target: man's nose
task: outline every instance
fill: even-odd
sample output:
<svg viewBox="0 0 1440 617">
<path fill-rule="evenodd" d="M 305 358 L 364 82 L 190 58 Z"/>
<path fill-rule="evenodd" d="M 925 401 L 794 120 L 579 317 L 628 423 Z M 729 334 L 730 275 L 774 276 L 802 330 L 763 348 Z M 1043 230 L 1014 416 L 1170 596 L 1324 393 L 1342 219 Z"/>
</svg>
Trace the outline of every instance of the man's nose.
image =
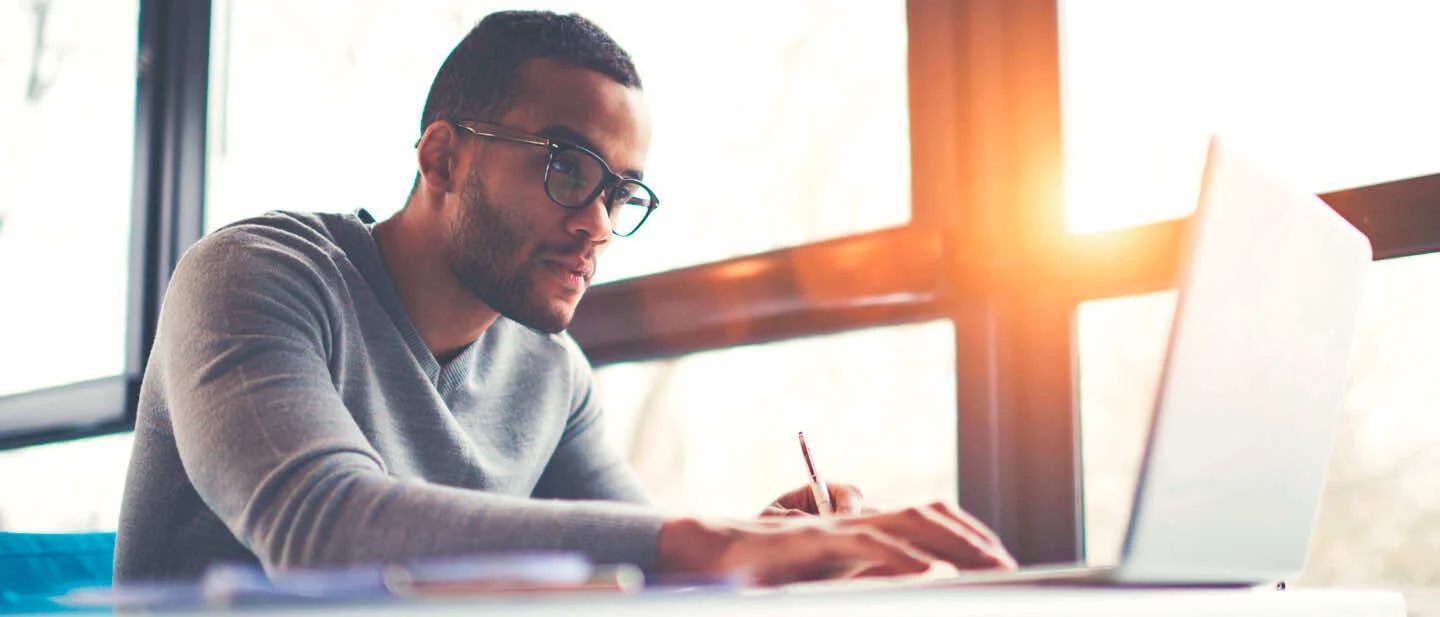
<svg viewBox="0 0 1440 617">
<path fill-rule="evenodd" d="M 597 197 L 583 207 L 571 210 L 566 221 L 567 231 L 575 235 L 583 235 L 594 242 L 608 241 L 612 237 L 613 229 L 607 205 L 608 191 L 602 191 Z"/>
</svg>

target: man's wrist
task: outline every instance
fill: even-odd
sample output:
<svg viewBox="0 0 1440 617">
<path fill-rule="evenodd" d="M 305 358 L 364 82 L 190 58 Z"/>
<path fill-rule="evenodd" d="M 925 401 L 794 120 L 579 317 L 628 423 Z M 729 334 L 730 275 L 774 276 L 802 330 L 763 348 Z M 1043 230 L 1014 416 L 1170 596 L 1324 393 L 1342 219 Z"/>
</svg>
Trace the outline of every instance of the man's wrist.
<svg viewBox="0 0 1440 617">
<path fill-rule="evenodd" d="M 656 564 L 656 572 L 660 574 L 712 574 L 718 571 L 721 558 L 740 531 L 732 527 L 687 517 L 667 520 L 662 526 L 659 534 Z"/>
</svg>

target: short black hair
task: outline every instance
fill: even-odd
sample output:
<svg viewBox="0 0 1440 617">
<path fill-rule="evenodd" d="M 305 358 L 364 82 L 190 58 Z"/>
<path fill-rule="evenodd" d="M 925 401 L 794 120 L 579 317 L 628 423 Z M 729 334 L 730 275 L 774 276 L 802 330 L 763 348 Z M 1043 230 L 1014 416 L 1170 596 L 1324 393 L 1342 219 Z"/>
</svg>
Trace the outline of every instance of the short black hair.
<svg viewBox="0 0 1440 617">
<path fill-rule="evenodd" d="M 628 53 L 596 24 L 577 14 L 563 15 L 548 11 L 503 11 L 490 14 L 480 21 L 452 51 L 438 70 L 428 95 L 421 119 L 421 134 L 434 121 L 469 119 L 493 119 L 505 113 L 517 98 L 519 70 L 526 61 L 538 58 L 553 58 L 574 66 L 598 72 L 629 88 L 642 89 L 639 76 Z"/>
</svg>

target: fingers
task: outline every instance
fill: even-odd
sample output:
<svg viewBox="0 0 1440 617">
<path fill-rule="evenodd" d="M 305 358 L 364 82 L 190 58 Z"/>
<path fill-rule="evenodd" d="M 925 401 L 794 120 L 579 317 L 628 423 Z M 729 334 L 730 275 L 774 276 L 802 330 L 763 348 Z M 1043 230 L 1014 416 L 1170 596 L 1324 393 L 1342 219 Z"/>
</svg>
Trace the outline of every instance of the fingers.
<svg viewBox="0 0 1440 617">
<path fill-rule="evenodd" d="M 809 486 L 802 486 L 780 496 L 761 513 L 761 517 L 778 516 L 791 516 L 790 511 L 797 511 L 811 515 L 820 515 L 812 492 Z M 829 484 L 828 488 L 835 515 L 858 515 L 864 512 L 864 495 L 857 486 L 846 484 Z"/>
<path fill-rule="evenodd" d="M 755 570 L 756 582 L 766 585 L 830 578 L 845 578 L 857 576 L 898 575 L 925 572 L 937 558 L 901 540 L 872 529 L 839 529 L 812 527 L 789 531 L 782 546 L 773 546 L 765 550 L 766 560 L 779 559 Z"/>
<path fill-rule="evenodd" d="M 954 565 L 942 560 L 936 559 L 923 574 L 928 578 L 937 579 L 958 577 L 962 573 Z M 907 573 L 894 572 L 882 566 L 874 566 L 865 569 L 855 574 L 854 578 L 859 578 L 875 576 L 893 576 Z"/>
<path fill-rule="evenodd" d="M 934 502 L 929 507 L 942 516 L 960 525 L 969 531 L 986 539 L 994 550 L 1007 562 L 1006 567 L 1014 569 L 1017 564 L 1015 560 L 1003 546 L 1002 542 L 997 534 L 977 518 L 964 510 L 944 502 Z"/>
<path fill-rule="evenodd" d="M 777 504 L 772 504 L 761 513 L 761 518 L 773 518 L 798 517 L 811 516 L 811 514 L 802 510 L 784 507 Z"/>
<path fill-rule="evenodd" d="M 769 516 L 776 512 L 784 512 L 792 510 L 798 510 L 803 512 L 816 513 L 816 509 L 811 491 L 808 486 L 804 486 L 787 492 L 779 497 L 767 507 L 761 516 Z"/>
<path fill-rule="evenodd" d="M 888 535 L 901 539 L 962 569 L 1015 568 L 1015 562 L 991 531 L 972 519 L 969 523 L 955 509 L 939 503 L 877 515 L 848 519 L 847 523 L 855 525 L 872 525 Z"/>
<path fill-rule="evenodd" d="M 863 494 L 858 487 L 847 484 L 837 484 L 833 483 L 828 485 L 831 500 L 834 505 L 834 513 L 838 515 L 858 515 L 862 513 L 864 506 Z"/>
<path fill-rule="evenodd" d="M 868 553 L 868 564 L 858 572 L 866 570 L 879 574 L 894 575 L 917 573 L 926 571 L 937 560 L 935 556 L 921 550 L 897 538 L 867 530 L 854 534 L 851 538 L 858 548 L 857 555 Z"/>
<path fill-rule="evenodd" d="M 938 501 L 932 503 L 929 507 L 947 518 L 961 525 L 973 533 L 983 537 L 998 545 L 1000 541 L 997 534 L 977 518 L 963 510 L 952 506 L 945 502 Z"/>
<path fill-rule="evenodd" d="M 836 512 L 843 517 L 834 519 L 841 526 L 870 527 L 957 567 L 965 569 L 1015 569 L 1018 563 L 1008 552 L 997 534 L 974 516 L 949 503 L 939 502 L 903 510 L 878 514 L 863 505 L 863 496 L 858 488 L 847 484 L 831 484 L 830 493 Z M 814 502 L 808 487 L 802 487 L 784 495 L 762 513 L 763 518 L 777 521 L 814 516 L 816 512 Z M 843 576 L 839 572 L 824 576 Z"/>
</svg>

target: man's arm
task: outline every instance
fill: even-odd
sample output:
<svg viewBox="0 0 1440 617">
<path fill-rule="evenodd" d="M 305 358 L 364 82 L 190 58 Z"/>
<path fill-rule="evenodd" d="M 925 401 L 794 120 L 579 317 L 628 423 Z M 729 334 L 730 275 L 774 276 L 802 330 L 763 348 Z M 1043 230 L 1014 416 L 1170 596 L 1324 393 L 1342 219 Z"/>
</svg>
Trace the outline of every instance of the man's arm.
<svg viewBox="0 0 1440 617">
<path fill-rule="evenodd" d="M 582 551 L 599 562 L 630 562 L 652 567 L 662 516 L 625 504 L 531 500 L 392 478 L 344 405 L 331 380 L 327 362 L 331 317 L 319 291 L 328 282 L 315 264 L 328 264 L 327 254 L 301 255 L 300 250 L 260 236 L 231 230 L 201 241 L 179 264 L 166 294 L 153 361 L 163 363 L 161 374 L 182 463 L 198 494 L 240 541 L 270 569 L 436 557 L 494 550 L 562 549 Z"/>
</svg>

